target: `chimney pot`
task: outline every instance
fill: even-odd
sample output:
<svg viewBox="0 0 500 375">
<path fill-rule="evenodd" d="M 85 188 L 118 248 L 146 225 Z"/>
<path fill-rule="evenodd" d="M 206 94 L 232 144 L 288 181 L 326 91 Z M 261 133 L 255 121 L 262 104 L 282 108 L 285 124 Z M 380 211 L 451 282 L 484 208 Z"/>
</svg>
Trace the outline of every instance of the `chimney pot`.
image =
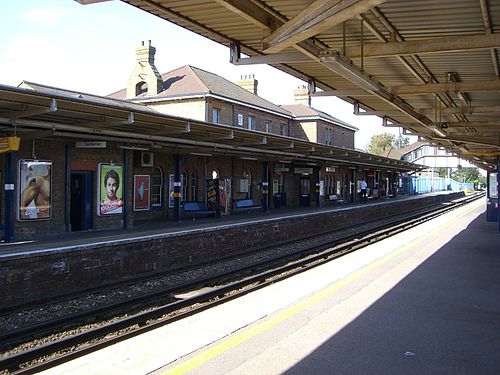
<svg viewBox="0 0 500 375">
<path fill-rule="evenodd" d="M 241 78 L 240 80 L 235 83 L 239 85 L 239 86 L 248 91 L 256 95 L 257 95 L 257 90 L 258 82 L 254 77 L 256 76 L 253 74 L 245 74 L 240 76 Z"/>
<path fill-rule="evenodd" d="M 154 64 L 154 57 L 156 49 L 151 46 L 151 40 L 149 40 L 149 45 L 145 47 L 145 41 L 142 41 L 140 46 L 136 49 L 136 58 L 137 62 L 134 70 L 128 81 L 126 98 L 130 98 L 135 97 L 142 93 L 147 86 L 147 96 L 156 95 L 161 91 L 163 83 L 162 78 Z"/>
</svg>

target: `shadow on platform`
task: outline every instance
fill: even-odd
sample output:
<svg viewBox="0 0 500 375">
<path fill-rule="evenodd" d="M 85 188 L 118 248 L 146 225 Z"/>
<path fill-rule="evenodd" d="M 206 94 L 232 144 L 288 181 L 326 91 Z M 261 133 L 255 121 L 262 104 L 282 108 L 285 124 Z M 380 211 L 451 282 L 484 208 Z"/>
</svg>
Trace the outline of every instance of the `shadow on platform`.
<svg viewBox="0 0 500 375">
<path fill-rule="evenodd" d="M 496 223 L 487 223 L 484 213 L 475 219 L 469 226 L 436 252 L 360 315 L 325 342 L 306 358 L 288 370 L 285 374 L 406 374 L 498 374 L 500 369 L 500 237 L 497 232 Z"/>
</svg>

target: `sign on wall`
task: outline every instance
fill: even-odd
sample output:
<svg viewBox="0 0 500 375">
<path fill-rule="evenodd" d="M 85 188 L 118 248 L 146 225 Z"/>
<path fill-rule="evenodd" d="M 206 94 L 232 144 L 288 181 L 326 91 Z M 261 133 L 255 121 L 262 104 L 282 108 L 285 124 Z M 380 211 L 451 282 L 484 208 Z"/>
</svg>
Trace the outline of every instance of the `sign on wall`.
<svg viewBox="0 0 500 375">
<path fill-rule="evenodd" d="M 312 175 L 313 173 L 313 168 L 303 167 L 295 167 L 294 169 L 294 173 L 297 174 L 308 175 Z"/>
<path fill-rule="evenodd" d="M 0 137 L 0 153 L 4 153 L 12 151 L 17 151 L 19 150 L 20 142 L 20 138 L 15 136 L 11 137 Z"/>
<path fill-rule="evenodd" d="M 134 211 L 150 210 L 150 175 L 134 175 L 134 198 L 133 207 Z"/>
<path fill-rule="evenodd" d="M 17 220 L 21 221 L 51 219 L 51 203 L 52 161 L 20 160 L 18 173 L 19 179 Z"/>
<path fill-rule="evenodd" d="M 249 192 L 249 180 L 244 178 L 239 180 L 239 186 L 238 192 L 247 193 Z"/>
<path fill-rule="evenodd" d="M 118 214 L 123 214 L 123 165 L 100 163 L 98 166 L 98 205 L 97 214 L 100 216 Z"/>
</svg>

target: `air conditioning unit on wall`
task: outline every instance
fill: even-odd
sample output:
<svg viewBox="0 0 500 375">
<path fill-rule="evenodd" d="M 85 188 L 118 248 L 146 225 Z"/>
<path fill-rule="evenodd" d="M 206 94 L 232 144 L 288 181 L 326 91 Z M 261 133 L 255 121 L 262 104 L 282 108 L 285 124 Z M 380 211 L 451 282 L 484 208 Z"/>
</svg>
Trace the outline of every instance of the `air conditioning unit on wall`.
<svg viewBox="0 0 500 375">
<path fill-rule="evenodd" d="M 153 160 L 154 162 L 153 156 L 153 152 L 149 152 L 143 151 L 141 153 L 140 163 L 141 167 L 153 167 Z"/>
</svg>

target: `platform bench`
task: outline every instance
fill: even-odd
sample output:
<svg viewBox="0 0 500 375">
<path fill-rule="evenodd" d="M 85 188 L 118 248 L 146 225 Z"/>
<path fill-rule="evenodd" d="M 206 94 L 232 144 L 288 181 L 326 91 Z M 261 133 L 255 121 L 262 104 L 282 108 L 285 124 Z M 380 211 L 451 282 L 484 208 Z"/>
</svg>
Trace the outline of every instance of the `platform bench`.
<svg viewBox="0 0 500 375">
<path fill-rule="evenodd" d="M 340 199 L 337 195 L 329 195 L 329 198 L 328 196 L 329 201 L 337 204 L 341 204 L 345 202 L 344 201 L 341 197 Z"/>
<path fill-rule="evenodd" d="M 184 213 L 193 215 L 193 217 L 196 215 L 207 215 L 207 216 L 216 214 L 215 210 L 206 209 L 205 206 L 205 202 L 184 202 L 183 205 L 183 209 Z"/>
<path fill-rule="evenodd" d="M 257 210 L 262 208 L 263 207 L 259 204 L 254 204 L 253 200 L 251 199 L 236 199 L 234 205 L 234 211 L 240 211 Z"/>
</svg>

